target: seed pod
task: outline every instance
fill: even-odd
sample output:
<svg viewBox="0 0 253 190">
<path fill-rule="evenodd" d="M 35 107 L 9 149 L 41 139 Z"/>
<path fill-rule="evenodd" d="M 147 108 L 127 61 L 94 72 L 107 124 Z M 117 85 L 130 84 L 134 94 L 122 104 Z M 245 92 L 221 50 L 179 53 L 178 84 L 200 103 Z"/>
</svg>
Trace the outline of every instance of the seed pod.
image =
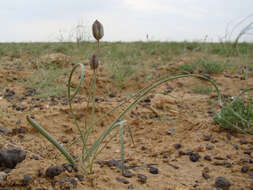
<svg viewBox="0 0 253 190">
<path fill-rule="evenodd" d="M 100 22 L 96 20 L 93 24 L 92 26 L 92 30 L 94 38 L 98 41 L 104 36 L 104 33 L 103 26 Z"/>
<path fill-rule="evenodd" d="M 93 54 L 90 61 L 90 68 L 93 70 L 97 69 L 99 65 L 99 61 L 97 56 L 94 54 Z"/>
</svg>

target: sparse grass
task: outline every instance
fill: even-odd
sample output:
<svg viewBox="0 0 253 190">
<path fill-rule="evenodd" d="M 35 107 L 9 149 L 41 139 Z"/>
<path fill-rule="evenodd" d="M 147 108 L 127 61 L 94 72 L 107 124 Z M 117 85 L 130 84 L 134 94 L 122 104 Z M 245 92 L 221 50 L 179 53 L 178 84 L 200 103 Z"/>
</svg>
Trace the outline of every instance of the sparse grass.
<svg viewBox="0 0 253 190">
<path fill-rule="evenodd" d="M 218 62 L 214 60 L 210 59 L 200 59 L 199 62 L 199 68 L 200 72 L 208 74 L 216 74 L 221 73 L 226 69 L 226 65 L 224 63 Z"/>
<path fill-rule="evenodd" d="M 41 67 L 29 77 L 25 83 L 26 87 L 32 88 L 36 89 L 36 96 L 40 97 L 41 98 L 46 98 L 52 96 L 61 96 L 66 94 L 66 85 L 63 84 L 60 80 L 64 75 L 64 71 L 63 69 L 51 66 L 52 67 Z"/>
<path fill-rule="evenodd" d="M 253 134 L 253 100 L 251 99 L 250 98 L 247 102 L 244 100 L 239 98 L 237 99 L 231 103 L 227 103 L 221 110 L 214 118 L 214 120 L 220 127 L 234 131 L 245 133 Z"/>
<path fill-rule="evenodd" d="M 209 58 L 197 58 L 199 59 L 184 64 L 179 66 L 179 71 L 187 73 L 193 73 L 198 72 L 206 74 L 215 74 L 222 73 L 229 65 L 229 64 Z"/>
</svg>

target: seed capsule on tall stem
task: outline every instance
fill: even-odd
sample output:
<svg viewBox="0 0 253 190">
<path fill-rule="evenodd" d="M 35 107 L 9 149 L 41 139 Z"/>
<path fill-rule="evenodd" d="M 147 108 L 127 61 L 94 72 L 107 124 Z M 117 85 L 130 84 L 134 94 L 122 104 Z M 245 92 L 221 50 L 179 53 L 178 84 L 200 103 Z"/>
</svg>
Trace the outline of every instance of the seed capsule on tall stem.
<svg viewBox="0 0 253 190">
<path fill-rule="evenodd" d="M 94 54 L 93 54 L 90 61 L 90 67 L 92 70 L 96 70 L 97 69 L 99 65 L 99 61 L 97 56 Z"/>
<path fill-rule="evenodd" d="M 97 20 L 93 23 L 92 28 L 92 32 L 95 39 L 99 42 L 100 38 L 101 40 L 104 35 L 104 32 L 103 25 Z"/>
</svg>

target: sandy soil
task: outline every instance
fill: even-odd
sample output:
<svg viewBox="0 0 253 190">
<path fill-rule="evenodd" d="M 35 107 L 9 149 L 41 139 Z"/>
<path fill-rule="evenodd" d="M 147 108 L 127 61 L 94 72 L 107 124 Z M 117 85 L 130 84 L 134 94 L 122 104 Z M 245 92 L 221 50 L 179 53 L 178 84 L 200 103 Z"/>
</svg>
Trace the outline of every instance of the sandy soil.
<svg viewBox="0 0 253 190">
<path fill-rule="evenodd" d="M 250 136 L 222 130 L 213 123 L 213 115 L 220 109 L 217 105 L 215 91 L 209 95 L 194 94 L 190 87 L 195 84 L 207 84 L 207 82 L 199 79 L 191 78 L 178 79 L 164 84 L 152 91 L 150 95 L 136 106 L 125 118 L 133 134 L 135 145 L 132 144 L 129 133 L 125 133 L 125 153 L 126 163 L 132 175 L 125 177 L 121 175 L 120 169 L 117 165 L 120 155 L 119 137 L 112 141 L 99 156 L 94 166 L 94 174 L 87 176 L 83 175 L 82 171 L 64 171 L 53 179 L 46 177 L 45 171 L 50 166 L 56 165 L 60 166 L 67 162 L 64 157 L 59 154 L 55 147 L 51 144 L 37 131 L 30 126 L 26 120 L 26 115 L 32 116 L 53 136 L 63 144 L 71 141 L 78 136 L 78 132 L 70 115 L 65 97 L 57 97 L 46 100 L 38 99 L 28 92 L 19 82 L 35 71 L 30 67 L 18 66 L 11 62 L 0 66 L 0 84 L 8 82 L 0 97 L 1 112 L 0 117 L 0 125 L 10 131 L 7 135 L 0 133 L 0 148 L 18 147 L 26 151 L 26 159 L 17 165 L 15 169 L 9 170 L 2 168 L 1 186 L 12 189 L 96 189 L 100 190 L 129 189 L 189 190 L 214 190 L 215 179 L 220 176 L 224 177 L 231 182 L 230 190 L 248 190 L 253 180 L 253 138 Z M 140 82 L 130 81 L 126 88 L 120 91 L 116 90 L 101 68 L 98 73 L 97 90 L 97 96 L 98 100 L 95 112 L 97 117 L 114 107 L 136 90 L 152 83 L 149 81 L 144 83 Z M 241 88 L 246 88 L 246 81 L 240 79 L 240 75 L 229 75 L 225 74 L 210 76 L 218 83 L 223 95 L 234 96 L 238 94 Z M 83 89 L 76 99 L 73 107 L 80 123 L 84 123 L 84 111 L 87 101 L 87 88 L 83 85 Z M 90 143 L 103 132 L 110 122 L 118 116 L 119 110 L 101 122 L 95 127 L 90 136 Z M 81 151 L 81 141 L 69 149 L 71 154 L 77 156 Z M 168 64 L 150 71 L 156 73 L 168 72 L 171 68 Z M 11 97 L 5 97 L 7 89 L 16 92 Z M 86 81 L 91 77 L 91 71 L 86 66 Z M 72 85 L 77 86 L 79 81 L 78 76 L 74 76 Z M 33 179 L 24 184 L 24 175 L 29 176 Z M 253 86 L 253 79 L 251 76 L 248 81 L 248 86 Z M 115 97 L 107 95 L 108 90 L 114 93 Z M 242 172 L 243 165 L 248 171 Z M 62 81 L 67 82 L 67 76 Z M 108 86 L 105 91 L 104 86 Z M 178 65 L 174 64 L 174 68 Z"/>
</svg>

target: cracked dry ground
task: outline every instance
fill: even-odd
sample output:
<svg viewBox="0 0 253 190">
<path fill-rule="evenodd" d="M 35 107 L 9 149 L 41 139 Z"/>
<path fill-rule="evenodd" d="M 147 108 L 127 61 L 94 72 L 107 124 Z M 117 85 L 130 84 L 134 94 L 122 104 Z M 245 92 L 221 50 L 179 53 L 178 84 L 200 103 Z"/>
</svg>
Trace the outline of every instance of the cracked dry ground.
<svg viewBox="0 0 253 190">
<path fill-rule="evenodd" d="M 34 96 L 34 90 L 24 88 L 19 81 L 34 72 L 32 68 L 20 67 L 11 63 L 0 66 L 0 83 L 8 82 L 1 94 L 0 104 L 1 108 L 0 123 L 1 128 L 0 149 L 9 149 L 17 147 L 25 151 L 26 155 L 25 159 L 17 164 L 14 169 L 1 168 L 0 176 L 1 186 L 7 189 L 97 189 L 105 190 L 114 189 L 133 189 L 192 190 L 196 189 L 205 190 L 215 189 L 214 184 L 218 177 L 223 177 L 229 181 L 231 190 L 249 189 L 253 180 L 253 138 L 250 136 L 222 130 L 213 123 L 213 116 L 219 109 L 215 92 L 208 95 L 193 94 L 190 87 L 195 84 L 207 84 L 207 82 L 199 79 L 191 78 L 185 78 L 167 82 L 154 90 L 131 111 L 127 115 L 125 119 L 132 132 L 134 139 L 133 145 L 129 133 L 125 133 L 125 153 L 127 172 L 122 176 L 120 170 L 120 150 L 119 137 L 112 141 L 99 156 L 94 166 L 94 174 L 87 176 L 83 175 L 81 171 L 67 164 L 66 160 L 58 153 L 57 149 L 26 122 L 26 115 L 30 115 L 46 129 L 53 136 L 64 145 L 78 136 L 78 132 L 69 113 L 69 109 L 66 103 L 66 97 L 53 97 L 46 99 L 41 99 Z M 98 71 L 96 116 L 99 116 L 123 101 L 125 97 L 141 87 L 151 84 L 151 82 L 142 83 L 131 80 L 125 89 L 117 92 L 102 69 Z M 245 88 L 247 84 L 236 75 L 222 74 L 211 76 L 217 83 L 224 96 L 234 96 L 240 92 L 239 88 Z M 73 108 L 81 124 L 84 122 L 84 111 L 87 101 L 87 88 L 83 85 L 83 89 L 74 101 Z M 116 111 L 97 125 L 90 134 L 90 145 L 117 115 L 120 111 Z M 73 156 L 81 155 L 81 141 L 68 149 Z M 162 70 L 169 70 L 169 66 L 165 65 L 150 71 L 157 74 Z M 76 74 L 71 85 L 75 86 L 79 83 L 78 74 Z M 86 81 L 91 75 L 91 71 L 86 67 Z M 253 85 L 253 78 L 249 77 L 248 85 Z M 56 171 L 48 171 L 49 166 L 53 166 Z M 50 178 L 52 172 L 60 173 Z M 67 75 L 62 81 L 67 82 Z"/>
</svg>

